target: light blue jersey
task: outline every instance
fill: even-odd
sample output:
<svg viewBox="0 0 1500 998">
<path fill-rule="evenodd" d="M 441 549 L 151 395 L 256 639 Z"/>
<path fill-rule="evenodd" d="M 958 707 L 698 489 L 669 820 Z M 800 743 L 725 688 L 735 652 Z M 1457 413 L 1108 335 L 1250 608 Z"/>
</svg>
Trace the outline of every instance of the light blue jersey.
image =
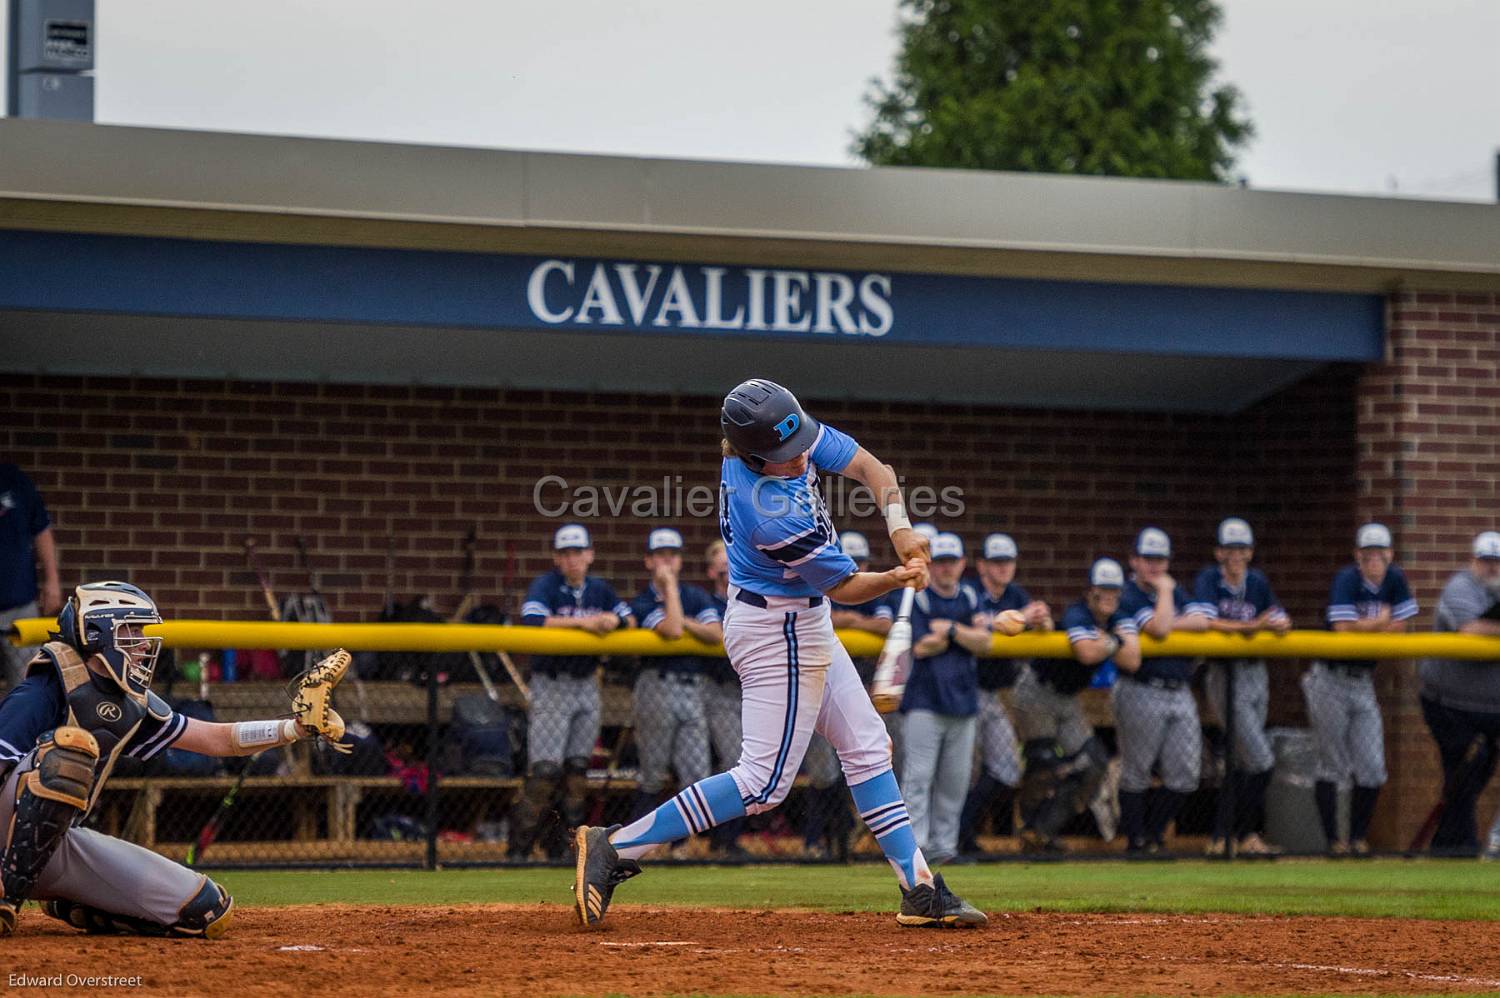
<svg viewBox="0 0 1500 998">
<path fill-rule="evenodd" d="M 819 487 L 819 472 L 842 472 L 857 452 L 858 444 L 849 436 L 824 423 L 810 450 L 807 473 L 798 479 L 761 476 L 736 457 L 726 458 L 721 465 L 720 528 L 729 559 L 730 583 L 763 596 L 811 597 L 823 593 L 857 570 L 853 561 L 840 550 L 838 538 Z"/>
</svg>

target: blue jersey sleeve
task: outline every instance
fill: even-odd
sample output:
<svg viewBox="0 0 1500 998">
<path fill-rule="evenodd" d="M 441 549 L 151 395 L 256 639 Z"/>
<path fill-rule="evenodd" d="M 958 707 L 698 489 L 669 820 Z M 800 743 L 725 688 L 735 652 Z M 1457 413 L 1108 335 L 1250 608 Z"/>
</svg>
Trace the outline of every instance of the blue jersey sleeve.
<svg viewBox="0 0 1500 998">
<path fill-rule="evenodd" d="M 1211 620 L 1218 618 L 1218 585 L 1219 573 L 1216 568 L 1209 567 L 1202 570 L 1195 579 L 1192 597 L 1187 607 L 1187 613 L 1201 614 Z"/>
<path fill-rule="evenodd" d="M 820 592 L 827 592 L 857 570 L 854 561 L 843 553 L 827 526 L 818 517 L 798 515 L 777 517 L 763 521 L 752 533 L 752 542 L 758 550 Z"/>
<path fill-rule="evenodd" d="M 31 750 L 42 733 L 58 726 L 67 716 L 61 684 L 54 670 L 49 668 L 34 673 L 11 690 L 0 703 L 0 772 L 8 769 Z"/>
<path fill-rule="evenodd" d="M 644 629 L 653 630 L 665 617 L 665 612 L 653 592 L 648 589 L 639 594 L 630 604 L 631 611 L 639 627 Z"/>
<path fill-rule="evenodd" d="M 722 617 L 716 606 L 706 591 L 696 586 L 684 585 L 680 588 L 683 603 L 684 615 L 702 625 L 710 625 L 722 622 Z"/>
<path fill-rule="evenodd" d="M 535 580 L 529 588 L 521 612 L 521 624 L 531 626 L 542 626 L 553 609 L 548 601 L 550 576 L 544 576 Z"/>
<path fill-rule="evenodd" d="M 1110 630 L 1119 636 L 1138 633 L 1138 629 L 1132 617 L 1117 610 L 1109 619 L 1108 624 Z"/>
<path fill-rule="evenodd" d="M 601 582 L 604 611 L 613 613 L 620 618 L 622 625 L 631 625 L 633 613 L 630 603 L 618 597 L 610 584 L 606 582 Z"/>
<path fill-rule="evenodd" d="M 1418 604 L 1411 591 L 1407 580 L 1403 572 L 1394 565 L 1387 570 L 1391 580 L 1388 589 L 1389 600 L 1392 608 L 1391 616 L 1393 620 L 1405 620 L 1416 615 L 1419 610 Z"/>
<path fill-rule="evenodd" d="M 1329 623 L 1357 621 L 1360 579 L 1357 569 L 1349 568 L 1340 572 L 1335 578 L 1331 588 L 1326 615 Z"/>
<path fill-rule="evenodd" d="M 1074 604 L 1069 606 L 1063 615 L 1060 626 L 1066 634 L 1070 644 L 1082 640 L 1099 638 L 1099 633 L 1092 615 L 1084 604 Z"/>
<path fill-rule="evenodd" d="M 834 472 L 842 472 L 856 454 L 859 446 L 853 438 L 829 425 L 824 423 L 811 451 L 810 459 L 818 468 Z"/>
</svg>

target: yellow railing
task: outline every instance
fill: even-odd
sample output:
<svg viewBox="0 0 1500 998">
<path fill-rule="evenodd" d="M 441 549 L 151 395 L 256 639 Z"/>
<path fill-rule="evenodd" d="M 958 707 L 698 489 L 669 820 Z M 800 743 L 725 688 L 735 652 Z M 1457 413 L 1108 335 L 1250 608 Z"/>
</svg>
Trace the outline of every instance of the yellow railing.
<svg viewBox="0 0 1500 998">
<path fill-rule="evenodd" d="M 472 650 L 536 654 L 657 655 L 678 654 L 723 655 L 722 647 L 707 645 L 687 637 L 669 641 L 648 630 L 622 630 L 602 637 L 575 630 L 517 626 L 383 623 L 347 624 L 284 623 L 187 619 L 169 621 L 146 630 L 162 637 L 166 646 L 205 649 L 217 648 L 318 649 L 341 647 L 357 651 L 463 652 Z M 1450 634 L 1369 634 L 1293 631 L 1281 636 L 1268 633 L 1246 636 L 1211 633 L 1173 635 L 1164 640 L 1143 638 L 1143 654 L 1149 657 L 1172 655 L 1218 658 L 1398 659 L 1439 658 L 1500 661 L 1500 638 Z M 995 636 L 990 654 L 1001 657 L 1070 657 L 1068 642 L 1061 632 Z M 55 622 L 47 617 L 16 620 L 8 635 L 14 644 L 33 645 L 45 642 Z M 875 656 L 881 651 L 882 639 L 868 633 L 844 630 L 837 634 L 852 656 Z"/>
</svg>

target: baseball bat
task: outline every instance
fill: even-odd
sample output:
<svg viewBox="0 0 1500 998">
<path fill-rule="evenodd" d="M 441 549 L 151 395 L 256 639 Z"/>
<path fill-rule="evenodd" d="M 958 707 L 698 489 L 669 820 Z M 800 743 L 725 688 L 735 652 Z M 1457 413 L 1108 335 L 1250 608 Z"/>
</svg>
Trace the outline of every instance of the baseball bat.
<svg viewBox="0 0 1500 998">
<path fill-rule="evenodd" d="M 1487 736 L 1481 733 L 1475 735 L 1469 744 L 1462 760 L 1453 770 L 1445 781 L 1439 799 L 1429 812 L 1407 847 L 1407 853 L 1418 853 L 1427 848 L 1434 834 L 1449 801 L 1459 786 L 1470 777 L 1477 758 L 1483 747 Z"/>
<path fill-rule="evenodd" d="M 253 761 L 260 754 L 256 752 L 245 764 L 240 773 L 214 813 L 202 828 L 194 842 L 190 845 L 185 858 L 185 866 L 194 867 L 206 850 L 216 839 L 224 818 L 234 805 L 237 795 L 249 772 Z"/>
<path fill-rule="evenodd" d="M 903 592 L 895 620 L 887 636 L 875 669 L 871 689 L 872 699 L 879 713 L 891 713 L 899 708 L 910 665 L 912 634 L 910 619 L 916 590 L 907 586 Z"/>
<path fill-rule="evenodd" d="M 256 576 L 272 620 L 277 621 L 281 620 L 280 608 L 269 580 L 262 566 L 256 553 L 256 542 L 253 537 L 247 536 L 243 543 L 245 557 L 248 565 Z"/>
</svg>

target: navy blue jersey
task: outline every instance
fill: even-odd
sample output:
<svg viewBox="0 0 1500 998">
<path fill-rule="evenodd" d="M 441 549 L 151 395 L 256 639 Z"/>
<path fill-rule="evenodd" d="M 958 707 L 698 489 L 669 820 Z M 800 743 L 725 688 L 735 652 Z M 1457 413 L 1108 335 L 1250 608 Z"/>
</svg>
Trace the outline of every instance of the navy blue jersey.
<svg viewBox="0 0 1500 998">
<path fill-rule="evenodd" d="M 1060 627 L 1067 635 L 1070 645 L 1084 639 L 1097 640 L 1107 632 L 1119 637 L 1137 633 L 1138 629 L 1133 619 L 1121 609 L 1114 611 L 1101 626 L 1089 608 L 1086 599 L 1080 599 L 1068 607 L 1061 618 Z M 1031 665 L 1032 670 L 1043 683 L 1058 692 L 1067 695 L 1076 694 L 1089 686 L 1096 671 L 1110 659 L 1089 667 L 1074 659 L 1035 659 Z"/>
<path fill-rule="evenodd" d="M 586 576 L 581 587 L 570 586 L 561 572 L 554 569 L 532 583 L 522 607 L 522 625 L 542 626 L 548 616 L 567 617 L 582 617 L 604 612 L 616 613 L 624 626 L 631 622 L 630 605 L 617 597 L 611 585 L 598 577 Z M 534 655 L 531 660 L 532 671 L 551 676 L 565 675 L 582 676 L 590 675 L 599 664 L 598 656 L 556 656 Z"/>
<path fill-rule="evenodd" d="M 1009 688 L 1014 685 L 1022 662 L 1016 659 L 998 658 L 982 658 L 977 661 L 979 688 L 990 690 Z M 993 615 L 1006 610 L 1021 610 L 1032 601 L 1026 590 L 1018 584 L 1010 583 L 997 599 L 981 587 L 981 612 Z"/>
<path fill-rule="evenodd" d="M 1123 589 L 1119 610 L 1130 615 L 1139 630 L 1144 632 L 1147 624 L 1153 617 L 1157 599 L 1155 591 L 1144 590 L 1133 576 Z M 1140 679 L 1187 680 L 1191 678 L 1194 670 L 1194 659 L 1185 657 L 1159 657 L 1147 658 L 1143 656 L 1140 668 L 1133 676 Z M 1181 615 L 1185 614 L 1188 601 L 1180 585 L 1173 588 L 1173 598 L 1176 614 Z"/>
<path fill-rule="evenodd" d="M 50 667 L 35 670 L 0 701 L 0 773 L 12 767 L 34 747 L 39 736 L 65 723 L 68 715 L 63 685 L 55 669 Z M 143 760 L 149 760 L 176 742 L 185 730 L 187 718 L 173 710 L 166 721 L 159 721 L 148 714 L 126 745 L 123 753 Z"/>
<path fill-rule="evenodd" d="M 0 611 L 32 602 L 38 595 L 34 538 L 50 526 L 50 517 L 32 481 L 15 464 L 0 464 Z"/>
<path fill-rule="evenodd" d="M 950 716 L 971 716 L 978 713 L 976 656 L 954 640 L 945 651 L 935 656 L 914 659 L 901 705 L 901 711 L 926 710 Z M 972 586 L 961 583 L 953 597 L 944 597 L 931 588 L 917 594 L 914 601 L 911 620 L 913 644 L 931 632 L 933 621 L 954 620 L 966 625 L 971 623 L 980 606 L 980 597 Z"/>
<path fill-rule="evenodd" d="M 1204 568 L 1196 577 L 1192 598 L 1187 607 L 1187 613 L 1204 615 L 1211 620 L 1219 619 L 1236 622 L 1251 622 L 1270 609 L 1273 618 L 1285 618 L 1286 614 L 1276 598 L 1266 577 L 1258 568 L 1248 567 L 1245 581 L 1238 587 L 1231 586 L 1225 578 L 1221 566 L 1214 565 Z"/>
<path fill-rule="evenodd" d="M 720 531 L 728 553 L 731 584 L 765 596 L 812 597 L 831 589 L 856 570 L 854 562 L 842 552 L 819 485 L 819 471 L 842 472 L 859 450 L 855 440 L 824 423 L 810 451 L 806 474 L 795 479 L 759 475 L 737 457 L 724 458 L 721 468 Z"/>
<path fill-rule="evenodd" d="M 684 618 L 706 625 L 722 623 L 722 616 L 707 592 L 692 584 L 678 583 Z M 631 611 L 641 628 L 653 629 L 666 617 L 665 605 L 652 582 L 630 604 Z M 665 674 L 669 672 L 693 674 L 703 672 L 704 657 L 693 655 L 673 656 L 642 656 L 641 661 L 642 671 L 654 668 Z"/>
<path fill-rule="evenodd" d="M 1420 610 L 1402 570 L 1394 564 L 1389 566 L 1380 586 L 1372 586 L 1363 578 L 1357 565 L 1352 563 L 1337 574 L 1331 587 L 1326 619 L 1330 625 L 1342 621 L 1350 622 L 1377 616 L 1383 606 L 1390 606 L 1392 620 L 1405 620 L 1415 616 Z M 1373 669 L 1377 663 L 1373 660 L 1345 660 L 1340 664 Z"/>
</svg>

